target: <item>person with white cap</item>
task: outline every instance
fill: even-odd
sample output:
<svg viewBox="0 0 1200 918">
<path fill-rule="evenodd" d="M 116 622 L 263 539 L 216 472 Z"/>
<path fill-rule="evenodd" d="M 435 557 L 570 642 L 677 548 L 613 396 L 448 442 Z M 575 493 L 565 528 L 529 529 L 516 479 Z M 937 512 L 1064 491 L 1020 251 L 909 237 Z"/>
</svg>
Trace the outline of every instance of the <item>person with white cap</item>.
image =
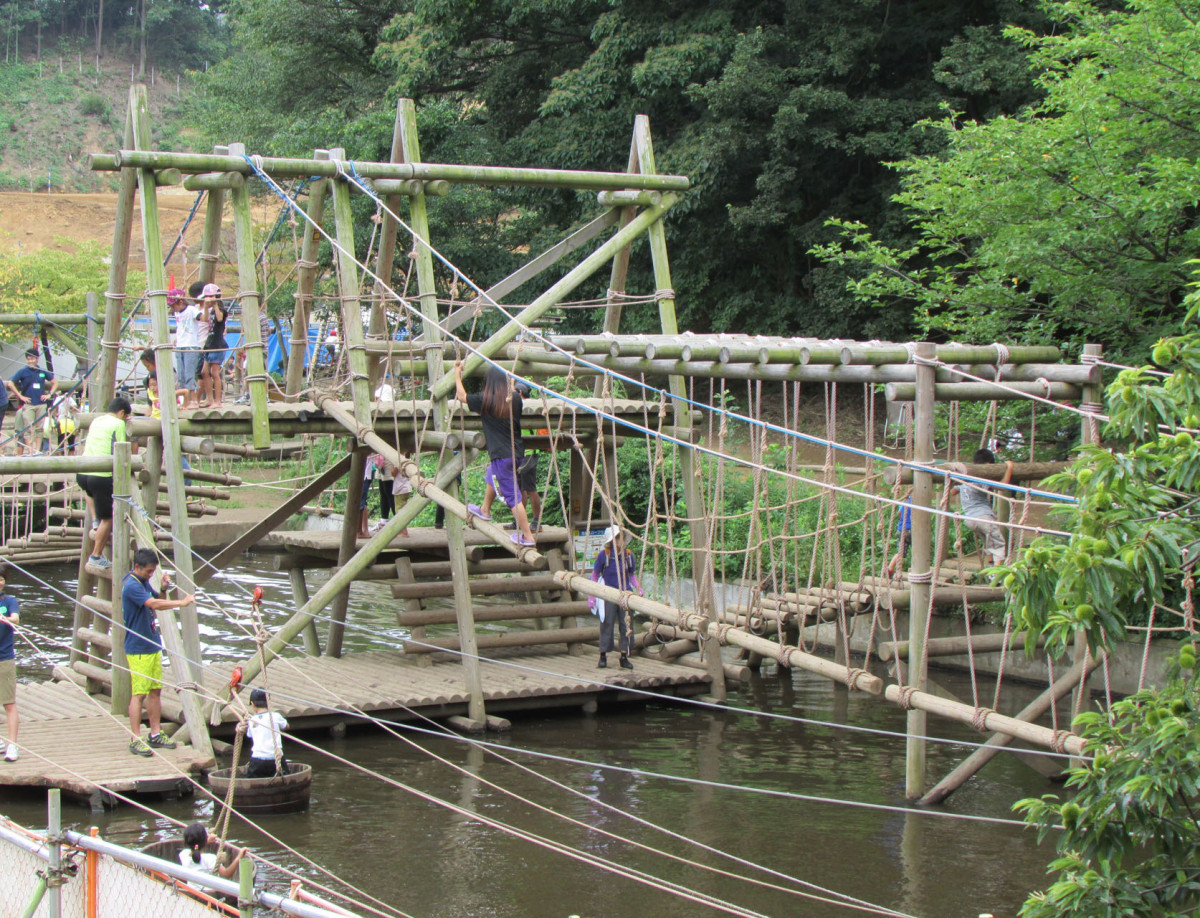
<svg viewBox="0 0 1200 918">
<path fill-rule="evenodd" d="M 618 590 L 635 592 L 639 595 L 644 595 L 637 576 L 637 565 L 632 552 L 625 545 L 624 535 L 619 526 L 611 525 L 604 532 L 604 546 L 598 554 L 594 565 L 591 579 Z M 618 603 L 600 599 L 596 604 L 601 623 L 600 648 L 598 668 L 607 668 L 607 653 L 614 649 L 614 624 L 619 630 L 620 666 L 625 669 L 634 669 L 627 655 L 632 645 L 632 625 Z"/>
<path fill-rule="evenodd" d="M 212 282 L 202 287 L 200 305 L 202 316 L 209 322 L 209 330 L 203 346 L 203 355 L 200 374 L 201 405 L 220 406 L 224 397 L 224 384 L 222 368 L 228 346 L 225 334 L 228 315 L 221 298 L 221 288 Z"/>
</svg>

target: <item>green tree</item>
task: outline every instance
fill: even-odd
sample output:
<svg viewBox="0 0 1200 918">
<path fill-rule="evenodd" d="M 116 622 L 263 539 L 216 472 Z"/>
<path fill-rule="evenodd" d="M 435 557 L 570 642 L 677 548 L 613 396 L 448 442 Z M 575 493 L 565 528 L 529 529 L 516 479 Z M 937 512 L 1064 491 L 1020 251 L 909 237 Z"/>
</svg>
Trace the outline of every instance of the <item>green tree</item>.
<svg viewBox="0 0 1200 918">
<path fill-rule="evenodd" d="M 624 170 L 635 114 L 650 116 L 660 170 L 689 174 L 695 187 L 669 217 L 668 232 L 682 323 L 697 330 L 743 327 L 814 334 L 905 335 L 910 327 L 906 310 L 880 313 L 845 294 L 845 270 L 820 264 L 805 253 L 815 243 L 834 236 L 825 221 L 837 213 L 906 232 L 890 199 L 898 180 L 880 161 L 938 149 L 943 140 L 913 126 L 947 103 L 983 116 L 1028 102 L 1035 91 L 1017 48 L 999 41 L 999 24 L 1017 21 L 1035 28 L 1042 19 L 1014 0 L 908 0 L 752 0 L 480 0 L 361 0 L 352 4 L 329 0 L 238 0 L 228 5 L 241 50 L 212 74 L 203 117 L 216 133 L 247 138 L 261 151 L 292 155 L 340 142 L 357 157 L 386 154 L 396 95 L 410 95 L 419 101 L 425 159 Z M 593 196 L 517 189 L 456 196 L 436 204 L 435 225 L 449 252 L 480 279 L 596 212 Z M 631 278 L 631 290 L 652 288 L 646 273 Z M 629 320 L 653 323 L 650 310 Z"/>
<path fill-rule="evenodd" d="M 927 334 L 963 336 L 978 340 L 1016 339 L 1073 344 L 1099 340 L 1115 354 L 1138 354 L 1179 323 L 1189 272 L 1186 263 L 1200 244 L 1200 3 L 1195 0 L 1134 0 L 1121 4 L 1084 0 L 1042 3 L 1056 27 L 1046 36 L 1011 27 L 1007 37 L 1027 50 L 1045 99 L 1016 116 L 977 121 L 958 114 L 925 126 L 947 146 L 944 154 L 909 157 L 898 164 L 904 181 L 895 201 L 906 209 L 921 242 L 908 248 L 889 245 L 861 222 L 843 221 L 842 243 L 814 250 L 829 262 L 861 271 L 850 290 L 860 300 L 889 306 L 907 304 Z"/>
<path fill-rule="evenodd" d="M 1146 690 L 1114 704 L 1110 714 L 1085 713 L 1075 721 L 1085 737 L 1085 753 L 1091 760 L 1071 770 L 1065 786 L 1073 792 L 1069 802 L 1052 795 L 1017 803 L 1029 824 L 1038 828 L 1039 841 L 1056 832 L 1058 857 L 1048 869 L 1058 877 L 1046 891 L 1033 894 L 1021 910 L 1021 918 L 1172 918 L 1195 915 L 1200 908 L 1200 679 L 1194 643 L 1180 650 L 1179 665 L 1167 686 L 1160 690 Z"/>
</svg>

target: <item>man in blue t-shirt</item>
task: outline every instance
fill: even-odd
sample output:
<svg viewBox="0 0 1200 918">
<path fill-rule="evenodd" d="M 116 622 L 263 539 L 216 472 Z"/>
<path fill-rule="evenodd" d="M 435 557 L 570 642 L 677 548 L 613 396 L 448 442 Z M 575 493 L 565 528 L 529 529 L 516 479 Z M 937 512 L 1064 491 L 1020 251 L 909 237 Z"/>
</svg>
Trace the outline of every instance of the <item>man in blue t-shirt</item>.
<svg viewBox="0 0 1200 918">
<path fill-rule="evenodd" d="M 41 427 L 36 424 L 39 414 L 43 413 L 42 403 L 53 397 L 59 385 L 52 373 L 38 367 L 39 353 L 37 348 L 30 348 L 25 352 L 26 366 L 17 372 L 7 384 L 7 388 L 15 398 L 18 408 L 15 419 L 15 424 L 26 454 L 35 453 L 41 441 Z"/>
<path fill-rule="evenodd" d="M 16 702 L 16 678 L 14 644 L 14 631 L 19 622 L 19 605 L 16 598 L 5 593 L 6 582 L 4 574 L 0 570 L 0 704 L 4 707 L 7 721 L 8 741 L 4 757 L 6 761 L 12 762 L 18 760 L 18 749 L 17 744 L 19 720 Z"/>
<path fill-rule="evenodd" d="M 194 596 L 188 595 L 176 601 L 163 598 L 171 585 L 165 574 L 161 581 L 162 593 L 156 592 L 149 583 L 158 566 L 157 557 L 152 549 L 138 548 L 132 560 L 132 569 L 123 580 L 121 591 L 123 620 L 126 631 L 123 645 L 131 675 L 131 697 L 128 711 L 133 738 L 128 746 L 131 753 L 151 757 L 154 748 L 175 748 L 176 744 L 160 732 L 162 674 L 162 646 L 156 612 L 185 606 L 194 602 Z M 141 738 L 143 700 L 150 728 L 148 741 Z"/>
</svg>

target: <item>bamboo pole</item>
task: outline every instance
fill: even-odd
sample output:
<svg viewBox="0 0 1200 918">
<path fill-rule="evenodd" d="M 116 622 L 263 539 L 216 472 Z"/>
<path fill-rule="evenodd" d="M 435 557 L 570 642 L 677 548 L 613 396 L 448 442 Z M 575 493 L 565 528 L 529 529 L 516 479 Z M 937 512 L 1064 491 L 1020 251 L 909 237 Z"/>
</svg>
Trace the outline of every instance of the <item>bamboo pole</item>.
<svg viewBox="0 0 1200 918">
<path fill-rule="evenodd" d="M 362 510 L 361 506 L 364 490 L 364 476 L 368 452 L 364 449 L 355 449 L 352 440 L 349 445 L 351 453 L 345 509 L 338 552 L 338 564 L 343 567 L 355 554 Z M 345 587 L 335 598 L 332 605 L 325 647 L 325 656 L 337 658 L 341 656 L 351 584 L 347 583 Z"/>
<path fill-rule="evenodd" d="M 187 593 L 194 591 L 194 572 L 186 500 L 183 492 L 182 459 L 175 400 L 166 397 L 161 400 L 163 459 L 170 488 L 168 492 L 173 540 L 173 556 L 180 586 Z M 138 172 L 145 257 L 147 269 L 148 300 L 155 347 L 165 347 L 169 340 L 166 294 L 156 188 L 152 172 L 143 168 Z M 178 672 L 187 674 L 186 681 L 201 684 L 201 652 L 195 603 L 179 609 L 177 631 L 174 610 L 159 613 L 165 642 L 168 638 L 175 646 L 169 647 L 179 666 Z M 151 143 L 148 103 L 145 86 L 131 88 L 131 104 L 135 145 L 147 149 Z M 212 750 L 206 726 L 199 718 L 199 707 L 193 693 L 181 692 L 185 712 L 194 735 L 193 744 L 202 760 L 212 759 Z M 157 370 L 163 392 L 174 392 L 176 387 L 174 368 L 169 360 L 159 362 Z M 145 542 L 149 548 L 154 545 L 153 536 L 147 531 Z"/>
<path fill-rule="evenodd" d="M 469 375 L 484 365 L 484 358 L 492 358 L 523 330 L 556 305 L 624 247 L 636 239 L 651 226 L 658 222 L 679 198 L 673 194 L 666 194 L 659 205 L 646 209 L 594 251 L 484 342 L 477 346 L 477 353 L 469 355 L 464 362 L 464 374 Z M 453 391 L 454 380 L 446 375 L 430 389 L 434 397 L 446 396 Z"/>
<path fill-rule="evenodd" d="M 503 577 L 467 580 L 467 584 L 472 595 L 492 595 L 525 592 L 533 590 L 561 591 L 562 587 L 549 573 L 535 576 Z M 393 597 L 399 599 L 417 598 L 422 599 L 455 596 L 455 584 L 450 582 L 419 582 L 410 584 L 402 583 L 393 583 L 391 589 Z"/>
<path fill-rule="evenodd" d="M 687 191 L 691 182 L 685 176 L 592 172 L 586 171 L 421 163 L 382 163 L 354 161 L 356 175 L 364 178 L 433 181 L 443 180 L 453 183 L 529 186 L 601 191 L 610 190 L 644 189 L 677 192 Z M 148 169 L 177 168 L 186 173 L 235 172 L 252 175 L 255 168 L 240 157 L 172 152 L 157 152 L 123 149 L 112 156 L 90 155 L 87 164 L 92 171 L 111 171 L 127 167 Z M 340 174 L 333 163 L 306 159 L 263 157 L 259 167 L 272 177 L 296 177 L 319 176 L 334 178 Z"/>
<path fill-rule="evenodd" d="M 597 194 L 597 202 L 601 207 L 608 208 L 619 207 L 623 208 L 649 206 L 653 206 L 661 203 L 662 195 L 659 191 L 602 191 Z M 631 174 L 634 169 L 630 169 Z"/>
<path fill-rule="evenodd" d="M 969 653 L 980 654 L 996 653 L 1006 650 L 1023 650 L 1027 645 L 1025 633 L 1018 632 L 1007 635 L 1000 633 L 928 639 L 924 650 L 927 657 L 964 655 Z M 881 643 L 877 649 L 880 660 L 908 659 L 910 643 L 906 641 Z M 1040 638 L 1034 642 L 1034 647 L 1043 647 L 1046 639 Z"/>
<path fill-rule="evenodd" d="M 1066 383 L 1052 382 L 1040 383 L 1011 381 L 998 383 L 986 382 L 936 383 L 934 397 L 936 401 L 970 402 L 977 401 L 1024 401 L 1028 395 L 1058 401 L 1078 400 L 1081 396 L 1081 387 Z M 885 396 L 888 401 L 908 402 L 915 399 L 915 384 L 905 383 L 888 383 L 885 388 Z"/>
<path fill-rule="evenodd" d="M 374 338 L 388 337 L 384 303 L 386 294 L 385 285 L 390 286 L 394 265 L 398 228 L 398 222 L 394 215 L 400 208 L 402 196 L 424 195 L 424 186 L 418 181 L 400 183 L 409 190 L 403 191 L 392 191 L 385 179 L 385 187 L 375 187 L 376 194 L 386 195 L 379 233 L 378 252 L 376 262 L 374 292 L 370 321 L 369 334 Z M 403 138 L 404 106 L 402 101 L 398 101 L 394 124 L 390 156 L 390 162 L 401 163 L 405 159 Z M 381 361 L 373 358 L 370 362 L 370 392 L 375 392 L 380 380 Z"/>
<path fill-rule="evenodd" d="M 253 447 L 264 448 L 271 444 L 265 351 L 259 319 L 261 304 L 257 285 L 255 248 L 249 189 L 244 185 L 231 191 L 231 197 L 235 231 L 240 302 L 242 311 L 242 346 L 246 353 L 246 365 L 251 407 L 251 432 Z M 230 155 L 241 156 L 246 151 L 243 144 L 230 144 Z"/>
<path fill-rule="evenodd" d="M 296 566 L 288 570 L 290 584 L 292 588 L 295 608 L 302 608 L 308 603 L 310 596 L 306 582 L 304 568 Z M 301 633 L 306 654 L 313 656 L 321 656 L 320 640 L 314 623 L 311 619 Z"/>
<path fill-rule="evenodd" d="M 924 653 L 932 574 L 932 519 L 929 509 L 933 503 L 933 481 L 930 473 L 922 471 L 915 475 L 911 500 L 912 546 L 910 576 L 912 607 L 909 624 L 910 660 L 907 683 L 909 692 L 925 692 L 927 665 Z M 936 347 L 931 342 L 916 344 L 917 384 L 918 397 L 914 409 L 914 454 L 917 464 L 932 463 L 935 413 L 935 375 L 932 362 L 936 357 Z M 927 715 L 921 708 L 909 708 L 906 719 L 906 797 L 911 800 L 919 798 L 924 791 Z"/>
<path fill-rule="evenodd" d="M 114 443 L 113 499 L 114 505 L 112 536 L 112 569 L 115 575 L 121 577 L 131 569 L 131 529 L 129 519 L 129 503 L 133 498 L 131 472 L 132 446 L 126 442 Z M 104 613 L 111 621 L 110 636 L 111 671 L 113 675 L 110 711 L 114 717 L 127 717 L 131 693 L 131 680 L 124 646 L 125 630 L 123 618 L 112 614 L 113 603 L 109 602 Z M 93 612 L 98 611 L 97 606 L 88 603 Z M 119 589 L 114 589 L 114 595 L 120 595 Z"/>
<path fill-rule="evenodd" d="M 514 620 L 581 616 L 589 614 L 588 603 L 581 601 L 555 602 L 490 606 L 473 606 L 473 618 L 475 622 L 493 622 Z M 398 624 L 404 627 L 413 627 L 456 623 L 456 618 L 452 610 L 439 609 L 416 611 L 401 611 L 397 613 Z"/>
<path fill-rule="evenodd" d="M 1040 481 L 1052 475 L 1064 471 L 1072 464 L 1067 462 L 1026 462 L 1012 464 L 1010 482 Z M 964 463 L 962 473 L 969 477 L 992 481 L 1001 481 L 1006 478 L 1008 467 L 1002 463 L 984 464 Z M 913 468 L 907 465 L 893 466 L 884 469 L 884 482 L 889 485 L 896 484 L 897 477 L 902 484 L 911 484 L 913 479 Z M 947 475 L 938 475 L 944 479 Z"/>
<path fill-rule="evenodd" d="M 288 361 L 286 370 L 285 391 L 287 401 L 297 401 L 302 387 L 308 349 L 308 330 L 311 319 L 311 308 L 318 267 L 318 257 L 321 238 L 317 229 L 323 223 L 329 179 L 318 178 L 310 185 L 307 209 L 307 219 L 304 224 L 300 257 L 297 270 L 297 292 L 294 305 Z M 316 156 L 328 155 L 325 151 L 317 151 Z M 320 348 L 324 342 L 317 341 L 315 347 Z"/>
<path fill-rule="evenodd" d="M 431 499 L 414 486 L 414 491 L 407 503 L 335 574 L 330 577 L 303 607 L 296 611 L 262 648 L 261 659 L 269 663 L 328 605 L 341 589 L 352 582 L 361 571 L 366 569 L 415 518 Z M 438 472 L 435 483 L 443 486 L 456 478 L 473 454 L 465 452 L 450 459 Z M 242 664 L 244 682 L 250 683 L 261 671 L 260 653 L 255 653 Z"/>
<path fill-rule="evenodd" d="M 476 637 L 476 645 L 479 650 L 498 648 L 554 644 L 593 643 L 599 641 L 599 627 L 586 628 L 515 631 L 502 634 L 482 635 Z M 461 637 L 427 638 L 420 642 L 409 640 L 403 642 L 404 654 L 426 654 L 445 650 L 460 651 L 464 652 Z"/>
<path fill-rule="evenodd" d="M 236 172 L 215 172 L 188 175 L 183 182 L 185 189 L 192 191 L 221 192 L 244 186 L 245 182 L 245 176 Z"/>
<path fill-rule="evenodd" d="M 877 695 L 883 690 L 882 680 L 862 670 L 849 668 L 791 646 L 781 647 L 770 640 L 747 633 L 735 628 L 713 623 L 703 616 L 649 599 L 617 590 L 602 583 L 593 582 L 584 574 L 568 570 L 553 574 L 567 589 L 616 603 L 627 602 L 630 609 L 675 626 L 685 631 L 704 632 L 730 645 L 741 647 L 778 661 L 783 665 L 815 673 L 831 680 Z"/>
<path fill-rule="evenodd" d="M 132 233 L 134 201 L 137 190 L 138 174 L 130 169 L 121 172 L 113 230 L 113 239 L 107 289 L 105 295 L 105 314 L 98 369 L 94 380 L 95 407 L 102 410 L 107 407 L 115 392 L 117 361 L 127 283 L 129 257 Z M 124 143 L 126 147 L 134 145 L 133 114 L 136 108 L 134 95 L 131 89 L 130 104 L 125 122 Z M 56 324 L 67 324 L 56 319 Z"/>
<path fill-rule="evenodd" d="M 206 284 L 214 282 L 216 275 L 216 264 L 219 256 L 221 227 L 225 200 L 225 190 L 245 185 L 245 178 L 238 173 L 226 173 L 216 178 L 226 178 L 226 182 L 214 183 L 206 189 L 207 195 L 204 226 L 202 231 L 201 250 L 198 256 L 199 267 L 197 279 Z M 214 151 L 227 152 L 227 148 L 214 146 Z M 199 187 L 192 188 L 185 181 L 185 186 L 190 190 L 203 190 Z M 238 181 L 232 180 L 235 175 Z"/>
<path fill-rule="evenodd" d="M 1014 737 L 1001 733 L 991 735 L 982 748 L 977 749 L 921 798 L 920 805 L 933 805 L 941 803 L 975 774 L 1005 747 L 1011 744 Z M 1068 671 L 1015 716 L 1015 720 L 1031 723 L 1041 717 L 1079 684 L 1084 672 L 1081 664 L 1075 664 Z M 1091 667 L 1099 665 L 1097 660 Z"/>
<path fill-rule="evenodd" d="M 443 334 L 439 324 L 427 204 L 423 193 L 411 197 L 409 206 L 419 294 L 424 327 L 423 337 L 432 346 L 426 357 L 435 431 L 445 431 L 449 428 L 448 391 L 436 393 L 436 386 L 445 381 L 441 347 Z M 476 724 L 486 724 L 486 711 L 477 657 L 478 653 L 462 523 L 463 517 L 448 513 L 445 522 L 456 618 L 458 628 L 464 686 L 468 696 L 468 718 Z M 417 165 L 421 159 L 414 101 L 402 98 L 398 103 L 393 144 L 393 159 L 400 158 L 407 164 Z M 457 498 L 459 494 L 457 482 L 449 483 L 449 496 Z"/>
</svg>

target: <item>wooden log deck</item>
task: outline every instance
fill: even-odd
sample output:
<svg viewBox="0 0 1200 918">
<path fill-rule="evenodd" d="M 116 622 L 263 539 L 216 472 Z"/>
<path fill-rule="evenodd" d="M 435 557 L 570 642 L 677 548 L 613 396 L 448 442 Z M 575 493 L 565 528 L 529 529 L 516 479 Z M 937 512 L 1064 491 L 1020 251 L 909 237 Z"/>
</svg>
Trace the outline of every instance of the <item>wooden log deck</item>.
<svg viewBox="0 0 1200 918">
<path fill-rule="evenodd" d="M 271 691 L 272 708 L 285 716 L 294 730 L 361 722 L 364 718 L 344 712 L 357 709 L 387 720 L 411 721 L 423 716 L 439 719 L 467 713 L 468 699 L 459 662 L 449 654 L 435 654 L 433 666 L 418 666 L 415 658 L 400 651 L 384 650 L 349 654 L 342 657 L 286 657 L 272 662 L 266 675 L 250 682 Z M 595 646 L 576 656 L 554 645 L 489 652 L 490 660 L 480 661 L 480 673 L 488 715 L 518 711 L 533 712 L 573 706 L 647 701 L 641 690 L 667 697 L 703 694 L 709 690 L 710 676 L 702 670 L 662 662 L 642 656 L 633 658 L 635 670 L 621 670 L 613 653 L 608 669 L 598 669 Z M 232 665 L 218 664 L 205 669 L 204 689 L 215 694 L 227 685 Z M 176 690 L 166 688 L 162 695 L 164 719 L 182 721 L 182 708 Z M 232 736 L 235 718 L 227 706 L 214 734 Z"/>
<path fill-rule="evenodd" d="M 119 802 L 112 794 L 189 794 L 195 788 L 183 775 L 198 774 L 202 766 L 213 764 L 200 761 L 190 745 L 171 750 L 157 750 L 152 758 L 130 754 L 127 720 L 108 714 L 108 696 L 88 696 L 79 685 L 69 682 L 20 683 L 17 690 L 17 704 L 21 719 L 19 738 L 21 749 L 18 762 L 0 761 L 0 788 L 34 787 L 43 788 L 57 787 L 69 795 L 90 802 L 94 809 Z"/>
<path fill-rule="evenodd" d="M 295 554 L 337 559 L 341 535 L 340 530 L 306 530 L 302 531 L 273 531 L 254 547 L 256 551 L 285 551 Z M 444 559 L 448 553 L 448 538 L 445 530 L 428 527 L 409 527 L 409 537 L 396 537 L 383 552 L 389 556 L 397 552 L 406 552 L 412 554 L 426 554 Z M 534 534 L 537 546 L 562 544 L 570 539 L 570 532 L 566 528 L 546 526 Z M 465 528 L 463 534 L 469 555 L 479 555 L 483 547 L 496 545 L 491 538 L 470 528 Z M 366 544 L 367 539 L 359 538 L 356 543 L 360 547 Z M 497 518 L 502 525 L 505 521 Z"/>
</svg>

